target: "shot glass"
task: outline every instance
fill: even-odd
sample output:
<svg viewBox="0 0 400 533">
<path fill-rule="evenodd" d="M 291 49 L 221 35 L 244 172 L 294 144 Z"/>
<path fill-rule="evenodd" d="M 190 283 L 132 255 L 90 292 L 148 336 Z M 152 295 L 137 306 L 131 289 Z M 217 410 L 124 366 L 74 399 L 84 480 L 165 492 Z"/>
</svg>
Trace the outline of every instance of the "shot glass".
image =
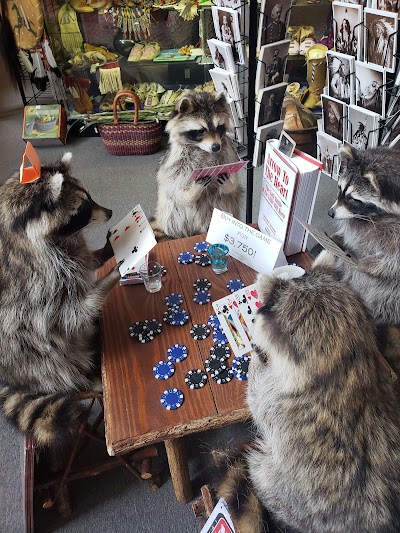
<svg viewBox="0 0 400 533">
<path fill-rule="evenodd" d="M 162 284 L 162 266 L 158 263 L 153 261 L 149 261 L 148 263 L 141 266 L 139 270 L 140 275 L 148 292 L 153 293 L 160 291 Z"/>
<path fill-rule="evenodd" d="M 228 270 L 227 262 L 228 264 L 228 258 L 229 248 L 224 244 L 214 244 L 209 247 L 208 252 L 211 259 L 211 265 L 212 269 L 216 274 L 220 274 Z"/>
</svg>

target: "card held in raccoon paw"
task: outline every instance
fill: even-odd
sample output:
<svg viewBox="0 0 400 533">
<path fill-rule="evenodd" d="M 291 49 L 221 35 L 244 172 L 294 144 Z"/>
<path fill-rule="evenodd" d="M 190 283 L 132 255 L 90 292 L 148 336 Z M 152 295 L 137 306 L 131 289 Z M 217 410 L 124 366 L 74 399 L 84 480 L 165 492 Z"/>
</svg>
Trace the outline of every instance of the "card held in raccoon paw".
<svg viewBox="0 0 400 533">
<path fill-rule="evenodd" d="M 167 353 L 168 360 L 169 360 L 176 363 L 179 362 L 183 361 L 187 357 L 188 353 L 188 349 L 185 345 L 181 344 L 176 344 L 168 348 Z"/>
<path fill-rule="evenodd" d="M 212 284 L 207 278 L 199 278 L 201 279 L 197 279 L 193 284 L 194 289 L 197 291 L 207 290 L 211 288 Z"/>
<path fill-rule="evenodd" d="M 169 378 L 173 375 L 175 371 L 175 367 L 171 361 L 159 361 L 153 368 L 153 373 L 155 378 L 159 380 L 165 380 Z"/>
<path fill-rule="evenodd" d="M 201 254 L 197 256 L 196 256 L 194 260 L 197 265 L 204 267 L 211 265 L 211 261 L 210 257 L 206 254 Z"/>
<path fill-rule="evenodd" d="M 165 297 L 165 302 L 168 307 L 181 306 L 179 305 L 183 303 L 183 299 L 182 295 L 175 293 L 171 293 Z"/>
<path fill-rule="evenodd" d="M 186 251 L 185 252 L 181 252 L 178 257 L 178 262 L 181 264 L 188 264 L 193 263 L 195 257 L 193 253 Z"/>
<path fill-rule="evenodd" d="M 230 280 L 229 280 L 226 286 L 228 290 L 232 293 L 245 287 L 245 285 L 242 280 L 238 279 L 232 279 Z"/>
<path fill-rule="evenodd" d="M 230 357 L 231 352 L 229 346 L 226 344 L 216 344 L 210 348 L 210 355 L 212 355 L 218 358 L 224 358 L 226 359 Z"/>
<path fill-rule="evenodd" d="M 191 336 L 196 340 L 205 340 L 210 334 L 211 330 L 207 325 L 203 324 L 197 324 L 193 325 L 190 331 Z"/>
<path fill-rule="evenodd" d="M 193 370 L 189 370 L 185 377 L 185 382 L 190 389 L 199 389 L 203 387 L 207 382 L 207 375 L 200 369 L 197 369 Z"/>
<path fill-rule="evenodd" d="M 175 388 L 171 388 L 164 391 L 161 397 L 160 401 L 163 407 L 168 410 L 174 410 L 178 408 L 183 404 L 184 400 L 184 395 L 179 389 Z"/>
<path fill-rule="evenodd" d="M 209 243 L 206 242 L 206 241 L 202 241 L 200 242 L 196 242 L 194 246 L 194 250 L 199 253 L 202 253 L 207 252 L 207 251 L 209 247 Z"/>
<path fill-rule="evenodd" d="M 198 291 L 194 294 L 193 301 L 199 305 L 204 305 L 208 304 L 211 300 L 211 295 L 208 291 L 204 290 L 200 290 L 202 291 Z"/>
</svg>

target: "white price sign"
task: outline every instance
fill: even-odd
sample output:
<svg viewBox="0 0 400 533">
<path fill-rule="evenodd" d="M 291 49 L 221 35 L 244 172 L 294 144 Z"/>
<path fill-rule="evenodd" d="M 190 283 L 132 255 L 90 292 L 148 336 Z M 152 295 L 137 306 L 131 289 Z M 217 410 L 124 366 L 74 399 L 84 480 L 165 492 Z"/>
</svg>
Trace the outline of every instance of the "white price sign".
<svg viewBox="0 0 400 533">
<path fill-rule="evenodd" d="M 214 209 L 206 239 L 211 244 L 223 243 L 229 247 L 229 255 L 242 262 L 260 273 L 268 274 L 277 266 L 283 266 L 286 262 L 280 253 L 282 244 L 271 237 L 262 233 L 254 228 L 217 209 Z"/>
</svg>

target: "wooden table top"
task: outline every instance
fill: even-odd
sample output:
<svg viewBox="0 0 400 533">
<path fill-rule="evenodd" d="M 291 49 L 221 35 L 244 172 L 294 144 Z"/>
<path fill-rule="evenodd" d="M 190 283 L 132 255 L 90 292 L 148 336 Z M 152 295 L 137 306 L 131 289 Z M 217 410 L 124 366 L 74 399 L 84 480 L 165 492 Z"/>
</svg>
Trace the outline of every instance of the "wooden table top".
<svg viewBox="0 0 400 533">
<path fill-rule="evenodd" d="M 193 247 L 196 242 L 205 240 L 205 235 L 159 243 L 152 251 L 150 259 L 158 261 L 167 268 L 167 275 L 163 277 L 163 285 L 160 292 L 151 294 L 142 285 L 114 286 L 103 309 L 103 338 L 102 375 L 103 384 L 107 449 L 110 455 L 126 453 L 136 448 L 153 443 L 183 436 L 187 434 L 226 425 L 245 420 L 249 415 L 245 402 L 246 382 L 235 379 L 225 385 L 219 385 L 208 375 L 208 382 L 202 389 L 190 390 L 183 380 L 190 369 L 204 368 L 204 360 L 208 358 L 210 348 L 213 344 L 211 333 L 206 340 L 194 340 L 189 332 L 193 324 L 206 323 L 213 310 L 211 303 L 200 306 L 193 301 L 194 292 L 193 283 L 198 278 L 208 278 L 212 284 L 210 291 L 213 302 L 229 294 L 226 284 L 230 279 L 240 278 L 247 286 L 255 282 L 256 272 L 242 263 L 230 257 L 227 272 L 219 275 L 214 274 L 211 267 L 201 267 L 194 263 L 186 265 L 178 264 L 177 257 L 181 251 L 194 251 Z M 154 378 L 152 370 L 156 363 L 167 358 L 167 349 L 175 343 L 181 343 L 187 346 L 189 354 L 185 360 L 175 364 L 175 374 L 167 380 L 158 380 Z M 183 326 L 173 326 L 163 322 L 163 315 L 167 308 L 163 299 L 172 292 L 181 294 L 185 300 L 182 306 L 190 315 L 188 323 Z M 143 344 L 131 338 L 128 329 L 135 322 L 154 318 L 163 324 L 163 330 L 153 341 Z M 164 390 L 175 387 L 184 393 L 184 405 L 173 411 L 168 411 L 160 404 L 160 398 Z M 113 258 L 98 271 L 99 277 L 105 275 L 115 263 Z M 304 254 L 299 254 L 293 261 L 304 264 Z"/>
</svg>

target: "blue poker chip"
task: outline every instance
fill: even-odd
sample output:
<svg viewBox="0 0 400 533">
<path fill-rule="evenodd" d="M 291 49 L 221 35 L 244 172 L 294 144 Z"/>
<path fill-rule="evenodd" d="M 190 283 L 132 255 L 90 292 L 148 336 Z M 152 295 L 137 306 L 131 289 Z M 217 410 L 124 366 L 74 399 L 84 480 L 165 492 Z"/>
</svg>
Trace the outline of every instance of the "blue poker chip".
<svg viewBox="0 0 400 533">
<path fill-rule="evenodd" d="M 153 368 L 153 373 L 155 378 L 159 380 L 165 380 L 169 378 L 174 374 L 175 370 L 175 368 L 172 362 L 170 361 L 163 360 L 156 364 Z"/>
<path fill-rule="evenodd" d="M 174 410 L 178 408 L 183 404 L 184 400 L 184 395 L 179 389 L 175 388 L 171 388 L 164 391 L 161 397 L 160 401 L 163 407 L 168 410 Z"/>
<path fill-rule="evenodd" d="M 187 323 L 189 319 L 189 315 L 187 311 L 179 307 L 175 307 L 173 308 L 172 308 L 164 314 L 164 321 L 165 321 L 171 325 L 176 326 L 181 326 Z"/>
<path fill-rule="evenodd" d="M 181 252 L 178 257 L 178 262 L 181 264 L 186 264 L 193 263 L 195 256 L 193 253 L 186 251 L 185 252 Z"/>
<path fill-rule="evenodd" d="M 235 356 L 232 362 L 232 370 L 236 378 L 243 381 L 247 380 L 248 368 L 249 368 L 250 358 L 248 355 L 244 354 L 245 355 Z"/>
<path fill-rule="evenodd" d="M 207 323 L 213 330 L 217 330 L 221 329 L 221 325 L 219 319 L 218 319 L 216 314 L 212 314 L 209 318 Z"/>
<path fill-rule="evenodd" d="M 226 286 L 228 290 L 232 293 L 245 287 L 245 285 L 242 280 L 238 279 L 230 279 Z"/>
<path fill-rule="evenodd" d="M 196 303 L 200 305 L 204 305 L 208 304 L 211 300 L 211 295 L 208 291 L 204 290 L 200 290 L 202 291 L 198 291 L 194 294 L 193 301 Z"/>
<path fill-rule="evenodd" d="M 177 293 L 171 293 L 165 297 L 165 302 L 168 307 L 181 306 L 179 305 L 183 303 L 183 296 Z"/>
<path fill-rule="evenodd" d="M 228 344 L 228 340 L 222 330 L 214 330 L 212 334 L 212 336 L 214 343 L 219 344 Z"/>
<path fill-rule="evenodd" d="M 176 363 L 182 361 L 186 358 L 188 354 L 188 350 L 186 346 L 182 344 L 176 344 L 168 348 L 167 353 L 168 360 Z"/>
<path fill-rule="evenodd" d="M 202 242 L 196 242 L 194 246 L 194 250 L 199 253 L 202 253 L 207 252 L 210 245 L 205 241 L 200 241 Z"/>
</svg>

